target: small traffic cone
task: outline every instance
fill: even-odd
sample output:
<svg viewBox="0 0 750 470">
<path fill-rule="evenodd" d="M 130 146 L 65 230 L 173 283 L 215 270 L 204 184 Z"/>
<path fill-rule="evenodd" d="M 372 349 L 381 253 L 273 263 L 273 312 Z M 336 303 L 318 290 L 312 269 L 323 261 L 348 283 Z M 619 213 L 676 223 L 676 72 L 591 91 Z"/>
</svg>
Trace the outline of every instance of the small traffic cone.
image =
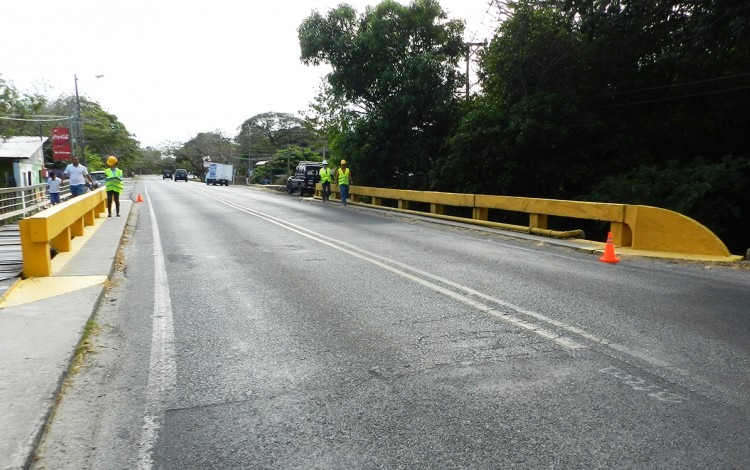
<svg viewBox="0 0 750 470">
<path fill-rule="evenodd" d="M 603 255 L 599 260 L 602 262 L 611 263 L 617 263 L 620 261 L 617 257 L 615 253 L 613 237 L 612 232 L 609 232 Z"/>
<path fill-rule="evenodd" d="M 143 202 L 143 199 L 140 193 L 137 196 L 136 202 L 141 203 L 139 202 Z"/>
</svg>

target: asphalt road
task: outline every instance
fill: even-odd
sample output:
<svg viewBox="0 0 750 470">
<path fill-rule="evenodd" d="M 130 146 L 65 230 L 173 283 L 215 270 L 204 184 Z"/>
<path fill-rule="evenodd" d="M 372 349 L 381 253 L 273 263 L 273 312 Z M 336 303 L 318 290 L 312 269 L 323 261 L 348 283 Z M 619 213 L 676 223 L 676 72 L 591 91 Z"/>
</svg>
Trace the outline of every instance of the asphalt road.
<svg viewBox="0 0 750 470">
<path fill-rule="evenodd" d="M 242 187 L 215 187 L 153 178 L 135 187 L 145 198 L 124 249 L 125 269 L 119 272 L 96 318 L 100 327 L 86 360 L 65 393 L 33 468 L 60 469 L 379 468 L 747 468 L 750 451 L 750 272 L 725 267 L 630 258 L 616 265 L 600 263 L 595 256 L 480 231 L 413 220 L 386 213 Z"/>
</svg>

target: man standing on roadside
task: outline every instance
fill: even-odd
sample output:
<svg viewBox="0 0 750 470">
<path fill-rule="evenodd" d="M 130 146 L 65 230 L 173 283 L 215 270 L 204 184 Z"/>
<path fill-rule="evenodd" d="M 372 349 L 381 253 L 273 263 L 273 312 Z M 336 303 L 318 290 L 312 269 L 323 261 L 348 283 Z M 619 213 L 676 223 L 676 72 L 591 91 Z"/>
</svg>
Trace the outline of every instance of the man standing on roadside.
<svg viewBox="0 0 750 470">
<path fill-rule="evenodd" d="M 55 171 L 50 171 L 50 176 L 47 182 L 47 184 L 49 191 L 49 195 L 51 204 L 54 205 L 58 204 L 60 201 L 60 193 L 61 179 L 57 178 Z"/>
<path fill-rule="evenodd" d="M 346 160 L 340 160 L 341 167 L 336 171 L 337 177 L 337 183 L 339 187 L 340 191 L 341 199 L 343 205 L 346 206 L 346 201 L 348 196 L 350 181 L 351 183 L 351 177 L 349 168 L 347 168 L 347 164 Z"/>
<path fill-rule="evenodd" d="M 322 160 L 322 167 L 319 172 L 321 187 L 322 185 L 322 194 L 323 202 L 329 201 L 331 190 L 331 186 L 332 176 L 330 168 L 328 168 L 327 160 Z"/>
<path fill-rule="evenodd" d="M 71 197 L 75 197 L 84 193 L 85 191 L 85 178 L 87 177 L 93 188 L 94 183 L 92 178 L 88 172 L 85 166 L 81 165 L 77 156 L 72 156 L 72 163 L 65 168 L 64 173 L 68 177 L 70 184 L 70 189 Z"/>
</svg>

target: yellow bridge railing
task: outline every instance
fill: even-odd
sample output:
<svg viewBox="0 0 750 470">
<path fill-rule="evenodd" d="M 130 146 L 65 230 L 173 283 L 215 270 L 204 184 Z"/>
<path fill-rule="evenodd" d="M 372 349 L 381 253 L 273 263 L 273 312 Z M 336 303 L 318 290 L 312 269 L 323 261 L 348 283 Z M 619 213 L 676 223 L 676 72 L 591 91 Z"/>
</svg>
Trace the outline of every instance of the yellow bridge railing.
<svg viewBox="0 0 750 470">
<path fill-rule="evenodd" d="M 577 236 L 581 231 L 559 232 L 548 230 L 548 220 L 550 216 L 609 222 L 615 245 L 643 251 L 687 254 L 723 258 L 734 261 L 739 260 L 740 256 L 731 255 L 725 244 L 710 230 L 695 220 L 673 211 L 650 206 L 501 196 L 402 190 L 354 186 L 350 186 L 349 195 L 353 202 L 386 209 L 413 212 L 409 207 L 412 202 L 426 203 L 430 205 L 430 212 L 415 212 L 429 216 L 563 238 Z M 529 226 L 522 226 L 496 223 L 488 221 L 490 209 L 524 213 L 529 215 Z M 473 216 L 469 219 L 445 215 L 445 207 L 471 207 Z M 337 185 L 332 185 L 332 197 L 341 198 Z M 384 200 L 395 201 L 396 208 L 384 206 Z M 317 183 L 315 197 L 321 197 L 321 185 Z"/>
<path fill-rule="evenodd" d="M 23 260 L 23 274 L 28 277 L 41 277 L 50 276 L 52 270 L 51 257 L 51 248 L 61 252 L 70 251 L 72 239 L 77 236 L 82 236 L 86 226 L 93 226 L 97 217 L 106 210 L 106 193 L 104 188 L 100 188 L 91 192 L 65 201 L 19 221 L 19 227 Z"/>
</svg>

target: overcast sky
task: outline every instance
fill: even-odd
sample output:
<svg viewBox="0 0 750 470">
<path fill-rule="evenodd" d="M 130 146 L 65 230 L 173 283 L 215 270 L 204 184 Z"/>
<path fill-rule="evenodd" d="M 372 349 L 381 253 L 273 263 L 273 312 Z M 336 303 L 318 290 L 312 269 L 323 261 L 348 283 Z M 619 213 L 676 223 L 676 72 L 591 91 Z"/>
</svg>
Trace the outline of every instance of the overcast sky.
<svg viewBox="0 0 750 470">
<path fill-rule="evenodd" d="M 74 93 L 76 75 L 80 95 L 100 103 L 105 110 L 115 115 L 144 146 L 158 146 L 164 143 L 186 141 L 200 132 L 220 131 L 231 138 L 246 118 L 265 112 L 282 112 L 296 114 L 306 109 L 317 93 L 325 68 L 302 65 L 296 29 L 314 9 L 324 14 L 341 3 L 348 3 L 362 13 L 366 6 L 380 3 L 374 0 L 132 0 L 124 1 L 88 0 L 7 0 L 2 5 L 2 44 L 0 48 L 0 75 L 23 92 L 41 93 L 52 97 Z M 475 42 L 489 39 L 495 26 L 494 9 L 487 0 L 438 0 L 449 17 L 467 21 L 466 39 Z"/>
</svg>

